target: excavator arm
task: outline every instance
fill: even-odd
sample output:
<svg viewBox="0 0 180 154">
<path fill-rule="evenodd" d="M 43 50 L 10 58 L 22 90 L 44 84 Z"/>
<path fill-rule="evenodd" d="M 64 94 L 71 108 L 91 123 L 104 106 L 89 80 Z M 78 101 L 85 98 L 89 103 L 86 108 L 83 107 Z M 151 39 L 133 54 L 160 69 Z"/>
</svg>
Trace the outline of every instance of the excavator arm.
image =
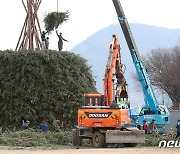
<svg viewBox="0 0 180 154">
<path fill-rule="evenodd" d="M 121 60 L 120 50 L 120 46 L 118 42 L 118 37 L 115 35 L 113 35 L 113 41 L 109 49 L 109 55 L 106 67 L 104 78 L 104 92 L 105 104 L 106 106 L 110 106 L 114 101 L 115 100 L 117 101 L 122 98 L 124 99 L 128 99 L 127 85 L 126 81 L 124 77 L 124 73 L 122 69 L 123 66 Z M 116 89 L 114 86 L 114 75 L 116 78 L 117 82 Z M 115 92 L 114 90 L 115 88 Z"/>
</svg>

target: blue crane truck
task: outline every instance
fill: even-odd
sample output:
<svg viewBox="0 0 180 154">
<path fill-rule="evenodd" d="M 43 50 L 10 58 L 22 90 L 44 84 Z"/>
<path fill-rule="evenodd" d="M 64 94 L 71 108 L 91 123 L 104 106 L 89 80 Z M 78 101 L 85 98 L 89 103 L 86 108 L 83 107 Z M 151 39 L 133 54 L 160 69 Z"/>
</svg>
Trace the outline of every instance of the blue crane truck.
<svg viewBox="0 0 180 154">
<path fill-rule="evenodd" d="M 162 133 L 164 132 L 165 125 L 170 124 L 170 114 L 166 106 L 164 105 L 159 105 L 158 103 L 151 84 L 148 74 L 139 54 L 138 49 L 136 45 L 126 17 L 123 10 L 121 5 L 120 0 L 112 0 L 116 11 L 117 13 L 118 19 L 122 30 L 129 49 L 130 51 L 131 56 L 133 60 L 133 63 L 135 67 L 139 81 L 140 81 L 144 96 L 144 100 L 145 104 L 142 109 L 138 117 L 136 118 L 138 119 L 140 124 L 142 125 L 143 124 L 143 120 L 146 120 L 147 122 L 151 122 L 153 118 L 155 121 L 156 126 L 159 132 Z M 134 119 L 133 123 L 135 123 L 135 120 L 137 119 Z"/>
</svg>

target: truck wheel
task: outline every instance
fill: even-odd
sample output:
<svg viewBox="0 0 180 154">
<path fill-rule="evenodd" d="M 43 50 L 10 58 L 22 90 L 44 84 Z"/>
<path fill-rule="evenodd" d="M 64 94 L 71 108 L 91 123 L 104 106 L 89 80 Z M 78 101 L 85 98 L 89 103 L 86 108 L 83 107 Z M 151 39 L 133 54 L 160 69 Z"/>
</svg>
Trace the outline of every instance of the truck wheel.
<svg viewBox="0 0 180 154">
<path fill-rule="evenodd" d="M 93 135 L 93 139 L 92 137 L 94 147 L 97 148 L 101 148 L 105 146 L 105 138 L 104 134 L 103 134 L 99 131 L 95 131 Z"/>
<path fill-rule="evenodd" d="M 79 136 L 78 131 L 77 129 L 73 129 L 73 137 L 72 142 L 73 146 L 82 146 L 82 138 L 83 137 Z"/>
<path fill-rule="evenodd" d="M 139 144 L 136 143 L 123 143 L 124 147 L 135 147 Z"/>
</svg>

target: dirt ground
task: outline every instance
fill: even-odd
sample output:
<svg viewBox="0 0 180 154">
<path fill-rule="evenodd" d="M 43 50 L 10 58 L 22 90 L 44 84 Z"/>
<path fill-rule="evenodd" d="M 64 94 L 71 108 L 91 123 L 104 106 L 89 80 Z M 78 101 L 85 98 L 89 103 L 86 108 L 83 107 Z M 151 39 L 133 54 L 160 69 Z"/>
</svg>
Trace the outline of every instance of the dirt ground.
<svg viewBox="0 0 180 154">
<path fill-rule="evenodd" d="M 36 148 L 34 149 L 11 149 L 0 147 L 0 154 L 180 154 L 180 148 L 161 148 L 155 147 L 151 148 L 147 147 L 126 148 L 106 148 L 102 149 L 86 148 L 88 149 L 83 148 L 77 149 L 69 147 L 63 147 L 63 146 L 58 149 L 54 150 L 41 150 Z"/>
</svg>

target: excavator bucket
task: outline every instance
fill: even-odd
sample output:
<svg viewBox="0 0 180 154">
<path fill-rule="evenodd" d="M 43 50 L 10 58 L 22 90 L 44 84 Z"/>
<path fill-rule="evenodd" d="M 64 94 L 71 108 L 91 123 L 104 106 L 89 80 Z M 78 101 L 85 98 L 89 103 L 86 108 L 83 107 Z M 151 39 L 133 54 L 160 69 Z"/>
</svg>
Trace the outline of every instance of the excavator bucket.
<svg viewBox="0 0 180 154">
<path fill-rule="evenodd" d="M 106 132 L 106 143 L 145 143 L 145 134 L 144 130 L 132 130 L 128 131 L 114 130 L 109 130 L 107 131 Z"/>
</svg>

